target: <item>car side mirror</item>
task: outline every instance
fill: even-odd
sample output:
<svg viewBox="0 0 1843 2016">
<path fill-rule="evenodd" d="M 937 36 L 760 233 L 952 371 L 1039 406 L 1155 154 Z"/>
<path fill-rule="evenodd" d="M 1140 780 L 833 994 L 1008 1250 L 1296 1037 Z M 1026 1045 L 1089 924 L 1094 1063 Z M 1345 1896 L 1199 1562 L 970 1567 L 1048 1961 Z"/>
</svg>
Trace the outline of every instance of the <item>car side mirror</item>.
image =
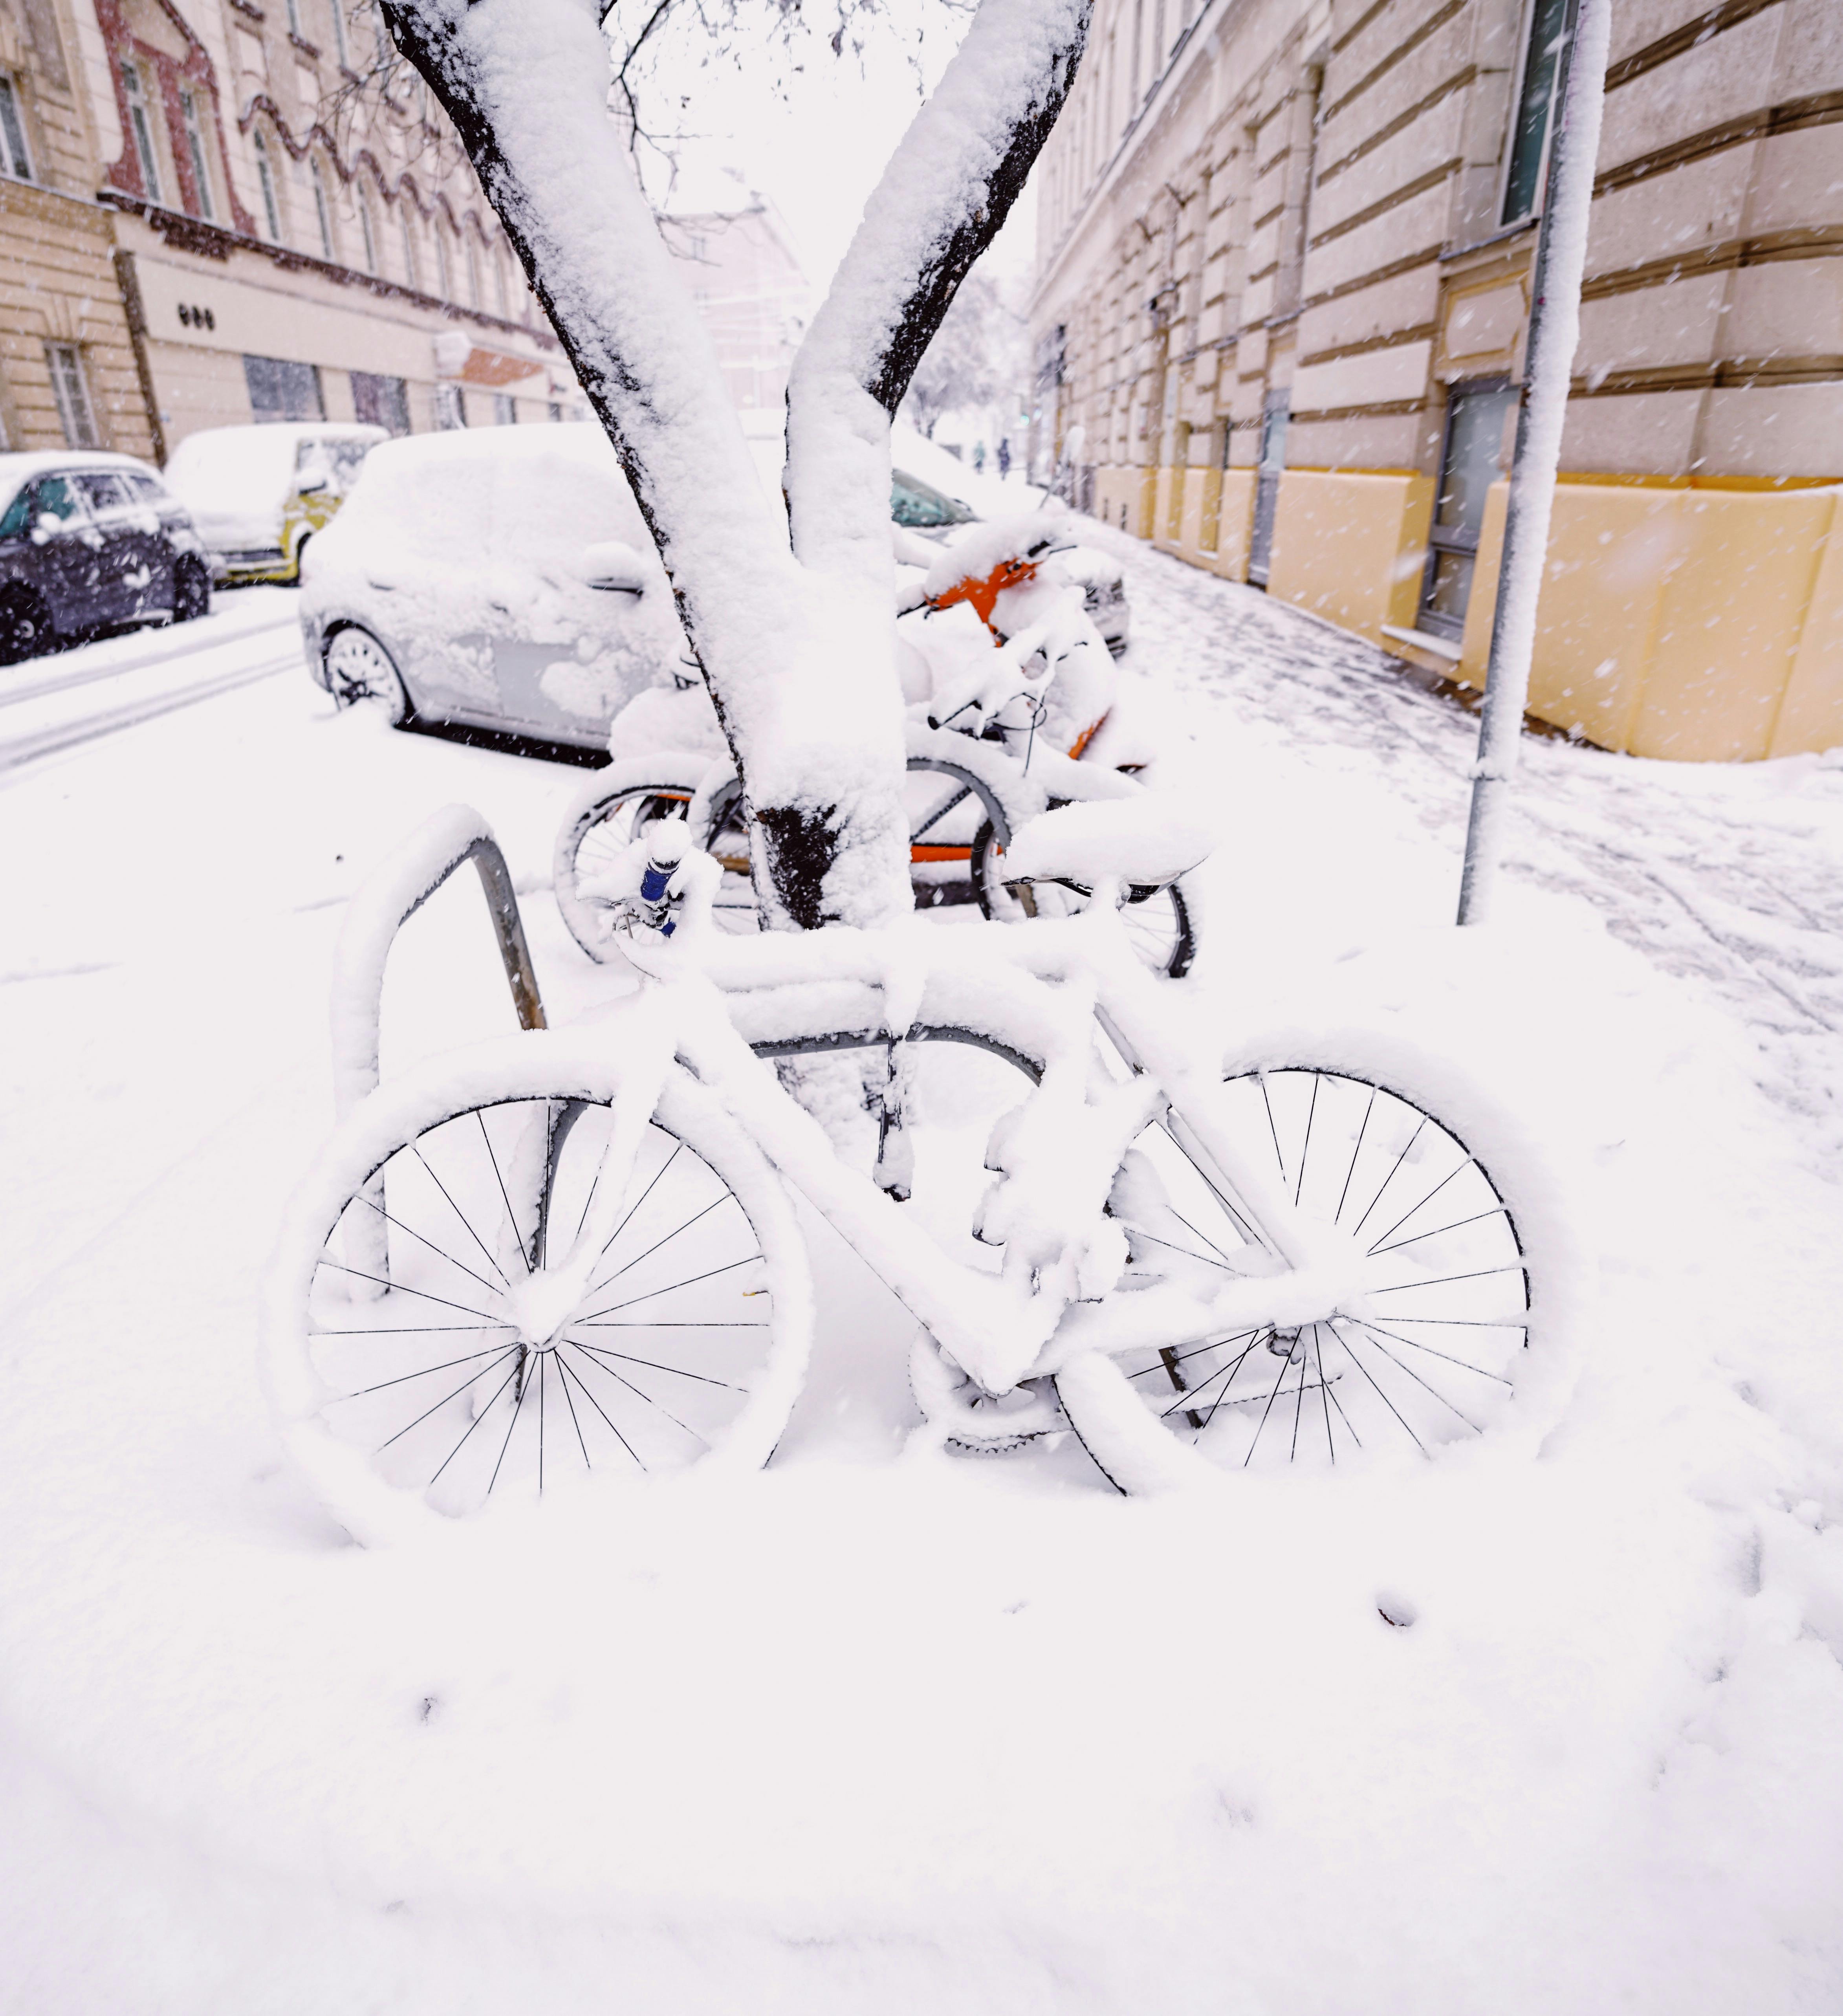
<svg viewBox="0 0 1843 2016">
<path fill-rule="evenodd" d="M 643 596 L 648 581 L 645 562 L 633 549 L 618 541 L 592 543 L 584 549 L 581 561 L 581 574 L 587 585 L 599 591 Z"/>
</svg>

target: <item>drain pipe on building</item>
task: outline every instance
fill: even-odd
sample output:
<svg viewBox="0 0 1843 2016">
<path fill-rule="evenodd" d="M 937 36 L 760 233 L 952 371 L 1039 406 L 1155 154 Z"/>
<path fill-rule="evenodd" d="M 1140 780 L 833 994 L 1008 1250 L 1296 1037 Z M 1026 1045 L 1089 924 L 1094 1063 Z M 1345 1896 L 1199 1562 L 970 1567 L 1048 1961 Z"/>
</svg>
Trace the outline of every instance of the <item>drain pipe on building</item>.
<svg viewBox="0 0 1843 2016">
<path fill-rule="evenodd" d="M 1578 337 L 1580 300 L 1609 54 L 1611 0 L 1580 0 L 1561 59 L 1546 195 L 1535 253 L 1524 395 L 1519 410 L 1457 918 L 1461 926 L 1487 921 L 1500 865 L 1503 828 L 1528 697 L 1536 625 L 1573 358 Z"/>
</svg>

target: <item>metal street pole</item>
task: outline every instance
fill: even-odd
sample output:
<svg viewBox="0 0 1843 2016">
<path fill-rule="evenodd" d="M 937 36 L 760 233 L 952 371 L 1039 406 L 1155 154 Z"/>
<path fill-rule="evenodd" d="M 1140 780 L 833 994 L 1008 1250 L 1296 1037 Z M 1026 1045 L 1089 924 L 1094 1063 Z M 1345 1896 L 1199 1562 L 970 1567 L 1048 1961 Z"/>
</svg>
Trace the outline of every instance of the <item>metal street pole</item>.
<svg viewBox="0 0 1843 2016">
<path fill-rule="evenodd" d="M 1503 826 L 1527 701 L 1536 622 L 1572 362 L 1578 337 L 1579 306 L 1609 49 L 1611 0 L 1578 0 L 1573 29 L 1561 53 L 1546 198 L 1535 254 L 1524 392 L 1519 410 L 1457 920 L 1460 925 L 1483 923 L 1488 913 L 1501 855 Z"/>
</svg>

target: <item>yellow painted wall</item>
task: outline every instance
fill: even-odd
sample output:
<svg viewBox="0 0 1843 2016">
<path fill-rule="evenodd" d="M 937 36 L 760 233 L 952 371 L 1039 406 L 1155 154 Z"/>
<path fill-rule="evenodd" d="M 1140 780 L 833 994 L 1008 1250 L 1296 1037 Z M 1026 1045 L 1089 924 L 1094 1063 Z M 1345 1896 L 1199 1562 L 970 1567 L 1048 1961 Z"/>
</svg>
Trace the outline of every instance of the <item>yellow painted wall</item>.
<svg viewBox="0 0 1843 2016">
<path fill-rule="evenodd" d="M 1843 672 L 1836 664 L 1843 581 L 1829 550 L 1838 492 L 1830 489 L 1694 488 L 1564 481 L 1557 492 L 1531 679 L 1530 711 L 1611 748 L 1676 760 L 1748 760 L 1843 743 Z M 1498 484 L 1488 499 L 1457 677 L 1482 687 L 1495 603 L 1507 486 Z"/>
<path fill-rule="evenodd" d="M 1406 628 L 1413 623 L 1424 567 L 1434 486 L 1430 477 L 1414 473 L 1287 470 L 1280 480 L 1268 592 L 1380 644 L 1384 623 Z"/>
<path fill-rule="evenodd" d="M 1204 470 L 1197 544 L 1200 564 L 1213 565 L 1220 538 L 1222 473 L 1218 467 Z"/>
<path fill-rule="evenodd" d="M 1180 472 L 1182 479 L 1180 506 L 1177 513 L 1176 543 L 1182 556 L 1197 564 L 1204 558 L 1202 533 L 1207 484 L 1212 472 L 1192 466 Z"/>
<path fill-rule="evenodd" d="M 1228 579 L 1245 582 L 1257 473 L 1251 469 L 1232 469 L 1223 473 L 1218 510 L 1218 530 L 1213 562 L 1214 571 Z"/>
</svg>

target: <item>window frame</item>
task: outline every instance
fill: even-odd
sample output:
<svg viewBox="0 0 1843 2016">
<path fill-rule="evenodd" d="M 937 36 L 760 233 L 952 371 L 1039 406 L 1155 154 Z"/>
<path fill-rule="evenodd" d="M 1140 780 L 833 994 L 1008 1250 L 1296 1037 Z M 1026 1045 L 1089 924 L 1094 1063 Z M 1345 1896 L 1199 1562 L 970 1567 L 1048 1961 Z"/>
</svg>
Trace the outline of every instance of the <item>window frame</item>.
<svg viewBox="0 0 1843 2016">
<path fill-rule="evenodd" d="M 182 125 L 194 181 L 199 209 L 196 214 L 206 222 L 215 221 L 215 207 L 203 128 L 198 110 L 196 85 L 187 84 L 177 91 Z"/>
<path fill-rule="evenodd" d="M 1440 453 L 1436 472 L 1427 538 L 1427 549 L 1414 618 L 1416 629 L 1456 643 L 1463 638 L 1479 549 L 1477 538 L 1470 542 L 1448 534 L 1443 539 L 1438 516 L 1448 473 L 1448 462 L 1457 408 L 1463 397 L 1494 392 L 1512 392 L 1520 399 L 1523 388 L 1507 374 L 1499 373 L 1455 380 L 1445 385 Z M 1456 620 L 1442 612 L 1429 609 L 1439 560 L 1449 554 L 1461 554 L 1472 561 L 1474 571 L 1467 585 L 1467 611 Z"/>
<path fill-rule="evenodd" d="M 27 128 L 25 98 L 18 78 L 9 73 L 0 73 L 0 142 L 8 158 L 0 167 L 8 178 L 33 184 L 38 180 L 33 169 L 31 149 Z"/>
<path fill-rule="evenodd" d="M 149 99 L 146 90 L 146 81 L 140 66 L 130 57 L 121 58 L 118 70 L 128 113 L 129 132 L 146 200 L 157 207 L 166 207 Z"/>
<path fill-rule="evenodd" d="M 286 242 L 281 224 L 279 190 L 266 135 L 259 126 L 252 135 L 252 150 L 255 159 L 258 192 L 262 200 L 265 220 L 270 228 L 270 241 L 279 245 Z"/>
<path fill-rule="evenodd" d="M 98 419 L 95 403 L 84 365 L 82 345 L 48 341 L 44 347 L 54 399 L 67 445 L 72 450 L 100 450 L 107 447 Z M 71 397 L 73 385 L 77 398 L 74 402 Z M 68 359 L 68 376 L 63 366 Z M 87 429 L 88 438 L 81 437 Z"/>
<path fill-rule="evenodd" d="M 322 257 L 328 264 L 337 264 L 332 226 L 331 208 L 321 164 L 317 157 L 310 160 L 308 169 Z"/>
<path fill-rule="evenodd" d="M 1509 230 L 1539 221 L 1544 208 L 1563 59 L 1576 33 L 1577 22 L 1576 0 L 1563 0 L 1560 38 L 1549 99 L 1530 207 L 1515 217 L 1506 216 L 1525 87 L 1534 50 L 1534 37 L 1538 11 L 1545 0 L 1524 0 L 1519 13 L 1518 56 L 1508 106 L 1496 206 L 1498 229 Z"/>
</svg>

